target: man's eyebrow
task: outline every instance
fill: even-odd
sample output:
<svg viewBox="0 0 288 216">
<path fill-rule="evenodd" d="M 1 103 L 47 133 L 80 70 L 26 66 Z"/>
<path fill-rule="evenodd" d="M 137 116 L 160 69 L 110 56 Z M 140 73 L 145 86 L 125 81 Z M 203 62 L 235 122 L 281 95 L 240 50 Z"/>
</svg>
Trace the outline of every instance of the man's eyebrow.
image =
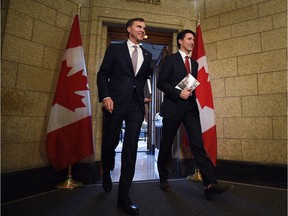
<svg viewBox="0 0 288 216">
<path fill-rule="evenodd" d="M 138 23 L 137 27 L 141 27 L 145 28 L 146 26 L 139 24 Z"/>
</svg>

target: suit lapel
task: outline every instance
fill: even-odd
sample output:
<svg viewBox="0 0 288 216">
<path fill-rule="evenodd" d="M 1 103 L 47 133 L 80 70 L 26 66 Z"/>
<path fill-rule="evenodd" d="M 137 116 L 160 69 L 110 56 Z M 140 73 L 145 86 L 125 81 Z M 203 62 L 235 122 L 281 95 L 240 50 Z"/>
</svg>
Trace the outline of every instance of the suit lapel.
<svg viewBox="0 0 288 216">
<path fill-rule="evenodd" d="M 148 62 L 148 55 L 147 51 L 140 46 L 141 49 L 143 54 L 143 58 L 144 60 L 140 68 L 139 69 L 139 70 L 136 76 L 142 72 Z"/>
<path fill-rule="evenodd" d="M 192 73 L 191 71 L 193 77 L 196 79 L 197 79 L 197 75 L 198 71 L 197 72 L 198 69 L 196 65 L 196 63 L 191 57 L 191 69 Z"/>
<path fill-rule="evenodd" d="M 125 60 L 129 62 L 131 74 L 134 75 L 134 71 L 133 67 L 132 62 L 129 51 L 127 44 L 127 41 L 126 41 L 122 43 L 123 49 L 123 53 Z M 142 51 L 144 60 L 136 76 L 142 72 L 146 67 L 145 67 L 149 61 L 149 56 L 146 50 L 144 49 L 140 46 L 140 47 Z"/>
<path fill-rule="evenodd" d="M 181 55 L 178 51 L 177 60 L 179 63 L 181 71 L 182 71 L 186 72 L 184 73 L 187 74 L 186 71 L 185 65 Z M 191 68 L 191 74 L 196 80 L 197 76 L 197 74 L 195 62 L 190 56 Z"/>
<path fill-rule="evenodd" d="M 134 71 L 133 67 L 132 62 L 129 51 L 127 44 L 127 41 L 126 41 L 122 43 L 123 49 L 122 48 L 123 52 L 123 57 L 124 57 L 127 62 L 128 60 L 128 62 L 130 66 L 130 70 L 132 75 L 134 75 Z"/>
<path fill-rule="evenodd" d="M 178 51 L 177 55 L 178 53 L 176 60 L 177 58 L 177 63 L 180 67 L 181 74 L 183 71 L 183 75 L 187 75 L 187 74 L 184 62 L 180 53 Z"/>
</svg>

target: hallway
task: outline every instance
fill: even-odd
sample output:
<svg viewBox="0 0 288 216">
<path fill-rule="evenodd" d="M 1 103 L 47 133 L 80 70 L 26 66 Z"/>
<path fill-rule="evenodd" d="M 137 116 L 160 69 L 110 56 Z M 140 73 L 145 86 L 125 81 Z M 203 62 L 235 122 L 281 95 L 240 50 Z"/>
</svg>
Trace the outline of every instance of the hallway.
<svg viewBox="0 0 288 216">
<path fill-rule="evenodd" d="M 159 151 L 155 150 L 155 155 L 152 155 L 148 153 L 147 148 L 147 142 L 143 140 L 139 140 L 138 144 L 138 148 L 136 164 L 135 173 L 133 180 L 134 181 L 152 180 L 159 179 L 157 167 L 157 162 L 158 152 Z M 113 182 L 119 182 L 121 163 L 121 156 L 122 142 L 119 142 L 119 144 L 116 149 L 115 166 L 114 170 L 111 173 L 111 177 Z"/>
<path fill-rule="evenodd" d="M 203 190 L 200 184 L 193 183 L 186 179 L 177 179 L 169 181 L 173 191 L 170 193 L 166 193 L 160 190 L 158 182 L 154 181 L 145 181 L 133 182 L 131 190 L 131 198 L 139 205 L 140 211 L 142 216 L 173 216 L 177 215 L 186 216 L 263 216 L 287 216 L 287 190 L 234 183 L 235 189 L 221 196 L 215 196 L 212 202 L 204 199 Z M 118 182 L 110 193 L 103 192 L 101 184 L 84 185 L 74 190 L 55 190 L 7 203 L 1 205 L 1 215 L 10 216 L 26 215 L 33 216 L 37 216 L 41 215 L 46 216 L 103 216 L 107 215 L 112 216 L 123 216 L 127 215 L 116 205 Z"/>
</svg>

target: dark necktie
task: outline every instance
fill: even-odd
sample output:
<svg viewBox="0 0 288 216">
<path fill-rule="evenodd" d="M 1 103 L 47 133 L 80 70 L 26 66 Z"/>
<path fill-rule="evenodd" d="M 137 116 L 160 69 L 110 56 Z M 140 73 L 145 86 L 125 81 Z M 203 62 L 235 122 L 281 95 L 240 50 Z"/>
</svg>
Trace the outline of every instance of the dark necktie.
<svg viewBox="0 0 288 216">
<path fill-rule="evenodd" d="M 134 71 L 135 76 L 136 74 L 137 67 L 138 55 L 137 46 L 136 45 L 132 46 L 134 47 L 134 51 L 132 53 L 132 63 Z"/>
<path fill-rule="evenodd" d="M 185 65 L 187 73 L 190 74 L 190 69 L 189 56 L 186 56 L 185 59 Z"/>
</svg>

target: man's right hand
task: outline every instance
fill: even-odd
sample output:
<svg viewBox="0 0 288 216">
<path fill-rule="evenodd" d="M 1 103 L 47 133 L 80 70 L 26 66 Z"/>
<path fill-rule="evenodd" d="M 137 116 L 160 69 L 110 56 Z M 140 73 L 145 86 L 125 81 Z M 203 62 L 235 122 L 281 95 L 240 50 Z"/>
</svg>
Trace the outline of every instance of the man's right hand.
<svg viewBox="0 0 288 216">
<path fill-rule="evenodd" d="M 191 95 L 192 97 L 192 89 L 190 88 L 188 89 L 183 89 L 180 94 L 180 96 L 181 98 L 187 100 Z"/>
<path fill-rule="evenodd" d="M 110 113 L 112 114 L 113 108 L 114 108 L 114 104 L 113 100 L 109 97 L 107 99 L 106 97 L 103 101 L 102 105 L 104 108 L 106 110 Z"/>
</svg>

